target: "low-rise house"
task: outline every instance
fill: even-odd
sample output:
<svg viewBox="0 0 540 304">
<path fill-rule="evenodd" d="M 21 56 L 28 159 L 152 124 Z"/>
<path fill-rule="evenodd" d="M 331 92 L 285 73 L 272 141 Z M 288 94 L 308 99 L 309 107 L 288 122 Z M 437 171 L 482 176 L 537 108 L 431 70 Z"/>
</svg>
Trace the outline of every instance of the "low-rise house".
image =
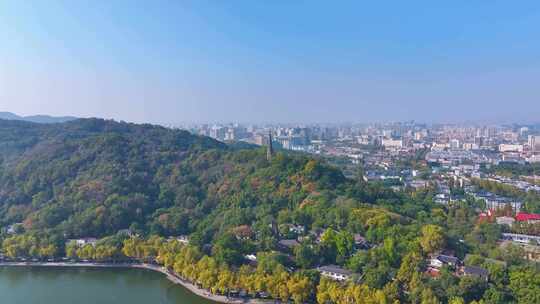
<svg viewBox="0 0 540 304">
<path fill-rule="evenodd" d="M 300 243 L 295 239 L 287 239 L 283 240 L 280 240 L 278 243 L 278 247 L 281 251 L 288 252 L 292 252 L 294 249 L 294 247 L 298 246 Z"/>
<path fill-rule="evenodd" d="M 244 255 L 244 259 L 248 262 L 247 263 L 253 267 L 257 267 L 258 262 L 255 254 L 246 254 L 248 255 Z"/>
<path fill-rule="evenodd" d="M 257 297 L 264 298 L 262 299 L 270 298 L 271 296 L 268 292 L 262 291 L 260 291 L 256 293 Z"/>
<path fill-rule="evenodd" d="M 132 232 L 131 229 L 122 229 L 118 231 L 117 234 L 118 235 L 130 237 L 130 238 L 135 236 L 135 233 Z"/>
<path fill-rule="evenodd" d="M 71 239 L 67 240 L 66 245 L 69 244 L 74 243 L 79 247 L 83 247 L 86 245 L 90 245 L 95 246 L 98 240 L 95 238 L 82 238 L 80 239 Z"/>
<path fill-rule="evenodd" d="M 481 267 L 475 266 L 463 266 L 460 270 L 460 274 L 464 276 L 470 276 L 477 277 L 486 281 L 488 280 L 489 276 L 489 271 Z"/>
<path fill-rule="evenodd" d="M 170 237 L 169 236 L 168 241 L 171 241 L 175 240 L 183 244 L 189 244 L 189 240 L 188 236 L 184 235 L 180 235 L 175 237 Z"/>
<path fill-rule="evenodd" d="M 522 202 L 518 200 L 504 197 L 494 196 L 496 197 L 492 197 L 484 198 L 484 200 L 486 204 L 486 208 L 488 209 L 497 210 L 506 208 L 507 206 L 511 206 L 511 207 L 515 213 L 516 212 L 520 210 L 522 205 Z"/>
<path fill-rule="evenodd" d="M 465 196 L 461 195 L 451 195 L 449 199 L 450 202 L 453 203 L 465 200 Z"/>
<path fill-rule="evenodd" d="M 476 192 L 471 193 L 474 198 L 478 200 L 484 200 L 486 205 L 486 209 L 497 210 L 507 208 L 505 207 L 510 206 L 514 212 L 518 212 L 521 209 L 522 203 L 520 200 L 499 196 L 489 192 L 480 191 Z"/>
<path fill-rule="evenodd" d="M 333 280 L 340 281 L 344 281 L 350 279 L 353 273 L 351 271 L 347 270 L 335 265 L 328 265 L 326 266 L 322 266 L 317 268 L 317 269 L 321 274 L 322 276 L 327 277 Z"/>
<path fill-rule="evenodd" d="M 301 225 L 289 225 L 289 231 L 298 234 L 304 234 L 305 232 L 305 227 Z"/>
<path fill-rule="evenodd" d="M 439 269 L 446 265 L 451 267 L 454 268 L 459 265 L 459 261 L 460 262 L 458 258 L 453 256 L 438 254 L 440 255 L 435 255 L 431 257 L 429 264 L 429 266 L 434 268 Z"/>
<path fill-rule="evenodd" d="M 506 240 L 526 245 L 533 243 L 540 244 L 540 236 L 527 235 L 523 234 L 503 233 L 502 232 L 502 236 L 503 240 Z"/>
<path fill-rule="evenodd" d="M 233 233 L 238 240 L 248 240 L 252 238 L 254 234 L 253 231 L 250 226 L 246 225 L 242 225 L 237 227 L 236 226 L 233 230 Z"/>
<path fill-rule="evenodd" d="M 366 239 L 362 235 L 358 234 L 354 234 L 354 240 L 355 248 L 360 249 L 367 249 L 369 248 L 369 244 Z"/>
<path fill-rule="evenodd" d="M 430 267 L 428 267 L 425 272 L 425 274 L 433 278 L 437 278 L 440 277 L 440 270 L 436 268 Z"/>
<path fill-rule="evenodd" d="M 519 222 L 536 223 L 540 223 L 540 214 L 532 214 L 520 212 L 516 216 L 516 220 Z"/>
<path fill-rule="evenodd" d="M 427 187 L 428 185 L 428 181 L 424 180 L 413 180 L 409 182 L 406 184 L 410 187 L 415 189 L 416 190 L 422 189 Z M 413 171 L 415 171 L 414 169 Z"/>
<path fill-rule="evenodd" d="M 489 222 L 491 218 L 491 213 L 489 209 L 488 212 L 481 212 L 478 216 L 478 222 Z"/>
<path fill-rule="evenodd" d="M 321 242 L 324 231 L 323 229 L 314 229 L 316 230 L 311 230 L 309 233 L 310 237 L 312 237 L 314 241 L 318 244 Z"/>
<path fill-rule="evenodd" d="M 506 216 L 496 217 L 496 223 L 500 225 L 506 225 L 510 227 L 512 226 L 515 221 L 516 220 L 512 217 Z"/>
<path fill-rule="evenodd" d="M 253 261 L 257 261 L 257 258 L 255 254 L 246 254 L 248 255 L 244 255 L 244 257 L 246 260 Z"/>
<path fill-rule="evenodd" d="M 447 205 L 449 201 L 449 195 L 448 195 L 444 193 L 440 193 L 435 195 L 434 202 L 438 204 Z"/>
<path fill-rule="evenodd" d="M 6 233 L 9 234 L 13 235 L 14 234 L 20 233 L 21 230 L 23 230 L 23 224 L 21 223 L 10 224 L 6 229 Z"/>
</svg>

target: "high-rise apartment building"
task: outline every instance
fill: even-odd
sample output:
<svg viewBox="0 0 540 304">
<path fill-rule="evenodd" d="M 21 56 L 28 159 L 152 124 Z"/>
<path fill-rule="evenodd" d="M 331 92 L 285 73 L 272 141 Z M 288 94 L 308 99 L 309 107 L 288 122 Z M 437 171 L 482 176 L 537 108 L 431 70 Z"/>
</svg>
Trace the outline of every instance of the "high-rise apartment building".
<svg viewBox="0 0 540 304">
<path fill-rule="evenodd" d="M 540 152 L 540 136 L 538 135 L 529 135 L 528 138 L 528 144 L 532 152 Z"/>
</svg>

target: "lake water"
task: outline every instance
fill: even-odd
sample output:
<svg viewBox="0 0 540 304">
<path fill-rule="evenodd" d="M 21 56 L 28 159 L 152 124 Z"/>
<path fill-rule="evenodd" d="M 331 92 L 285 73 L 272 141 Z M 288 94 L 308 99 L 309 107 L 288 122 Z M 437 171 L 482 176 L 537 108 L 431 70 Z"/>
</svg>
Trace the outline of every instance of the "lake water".
<svg viewBox="0 0 540 304">
<path fill-rule="evenodd" d="M 107 269 L 73 268 L 23 267 L 0 267 L 0 304 L 7 304 L 216 304 L 191 293 L 179 285 L 173 284 L 162 274 L 144 269 Z"/>
</svg>

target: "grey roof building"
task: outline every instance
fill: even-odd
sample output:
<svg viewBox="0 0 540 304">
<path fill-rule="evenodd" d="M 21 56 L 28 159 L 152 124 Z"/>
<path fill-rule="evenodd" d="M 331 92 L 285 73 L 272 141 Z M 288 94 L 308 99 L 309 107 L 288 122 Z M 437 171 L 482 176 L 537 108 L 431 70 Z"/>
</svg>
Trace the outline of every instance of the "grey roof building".
<svg viewBox="0 0 540 304">
<path fill-rule="evenodd" d="M 325 265 L 327 266 L 322 266 L 317 268 L 317 269 L 323 276 L 331 278 L 331 279 L 341 281 L 349 279 L 353 273 L 353 272 L 335 265 Z"/>
<path fill-rule="evenodd" d="M 489 271 L 481 267 L 473 266 L 464 266 L 461 271 L 463 275 L 469 276 L 473 276 L 481 278 L 487 281 L 489 276 Z"/>
</svg>

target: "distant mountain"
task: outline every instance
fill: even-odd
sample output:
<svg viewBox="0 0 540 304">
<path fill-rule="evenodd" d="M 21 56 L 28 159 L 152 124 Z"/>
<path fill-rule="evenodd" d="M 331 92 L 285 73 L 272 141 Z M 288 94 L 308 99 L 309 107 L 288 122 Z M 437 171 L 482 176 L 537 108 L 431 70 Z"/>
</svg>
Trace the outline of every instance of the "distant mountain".
<svg viewBox="0 0 540 304">
<path fill-rule="evenodd" d="M 0 119 L 11 120 L 19 120 L 32 122 L 37 123 L 59 123 L 71 121 L 77 119 L 77 117 L 67 116 L 61 117 L 57 117 L 46 115 L 20 116 L 10 112 L 0 112 Z"/>
<path fill-rule="evenodd" d="M 0 112 L 0 119 L 11 120 L 23 120 L 23 118 L 17 115 L 10 112 Z"/>
</svg>

